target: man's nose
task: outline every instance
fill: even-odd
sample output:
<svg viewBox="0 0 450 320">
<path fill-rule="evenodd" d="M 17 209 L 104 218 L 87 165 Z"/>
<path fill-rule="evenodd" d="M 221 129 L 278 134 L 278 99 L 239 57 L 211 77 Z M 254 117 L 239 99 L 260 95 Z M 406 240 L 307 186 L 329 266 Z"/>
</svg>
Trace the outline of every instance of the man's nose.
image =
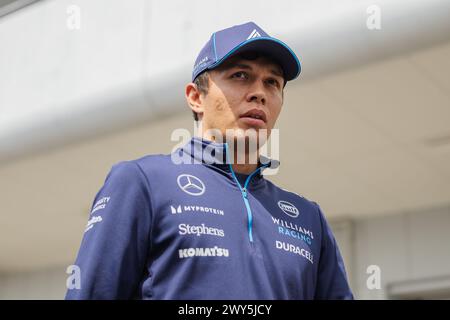
<svg viewBox="0 0 450 320">
<path fill-rule="evenodd" d="M 255 81 L 255 82 L 251 87 L 248 96 L 248 102 L 254 101 L 258 103 L 259 104 L 265 105 L 266 101 L 266 95 L 264 89 L 264 83 L 261 81 Z"/>
</svg>

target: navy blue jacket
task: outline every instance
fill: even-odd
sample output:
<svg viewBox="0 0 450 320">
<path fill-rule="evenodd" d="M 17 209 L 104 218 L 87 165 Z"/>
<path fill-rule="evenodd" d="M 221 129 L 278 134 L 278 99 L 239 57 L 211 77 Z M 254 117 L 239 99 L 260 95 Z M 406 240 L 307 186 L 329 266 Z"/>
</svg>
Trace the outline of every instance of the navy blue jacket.
<svg viewBox="0 0 450 320">
<path fill-rule="evenodd" d="M 81 269 L 81 289 L 68 289 L 65 299 L 352 299 L 353 295 L 348 285 L 344 264 L 333 234 L 318 204 L 294 193 L 283 190 L 264 178 L 261 172 L 266 166 L 276 166 L 275 162 L 260 163 L 258 169 L 249 176 L 235 173 L 227 160 L 227 145 L 194 138 L 188 144 L 169 155 L 151 155 L 132 161 L 121 162 L 113 166 L 103 186 L 96 196 L 75 264 Z"/>
</svg>

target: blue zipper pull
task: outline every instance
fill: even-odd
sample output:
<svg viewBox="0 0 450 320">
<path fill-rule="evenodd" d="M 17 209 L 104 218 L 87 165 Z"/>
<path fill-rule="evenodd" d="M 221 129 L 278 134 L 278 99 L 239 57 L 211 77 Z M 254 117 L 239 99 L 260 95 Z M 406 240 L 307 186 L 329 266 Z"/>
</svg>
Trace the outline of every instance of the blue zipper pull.
<svg viewBox="0 0 450 320">
<path fill-rule="evenodd" d="M 242 189 L 244 197 L 247 198 L 247 189 L 245 188 Z"/>
</svg>

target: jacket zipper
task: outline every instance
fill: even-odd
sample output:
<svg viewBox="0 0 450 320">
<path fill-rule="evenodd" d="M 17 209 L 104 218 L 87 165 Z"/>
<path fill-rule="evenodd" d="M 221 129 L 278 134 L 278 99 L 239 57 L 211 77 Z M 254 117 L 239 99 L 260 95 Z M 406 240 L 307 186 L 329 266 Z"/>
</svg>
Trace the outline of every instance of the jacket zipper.
<svg viewBox="0 0 450 320">
<path fill-rule="evenodd" d="M 264 165 L 258 168 L 249 175 L 246 180 L 244 184 L 244 187 L 242 187 L 237 178 L 234 171 L 228 158 L 228 145 L 229 144 L 225 143 L 226 149 L 226 155 L 230 170 L 235 181 L 239 188 L 247 211 L 247 225 L 249 240 L 252 244 L 253 242 L 253 218 L 251 209 L 248 197 L 248 190 L 247 188 L 250 181 L 254 174 L 255 174 L 268 165 Z"/>
</svg>

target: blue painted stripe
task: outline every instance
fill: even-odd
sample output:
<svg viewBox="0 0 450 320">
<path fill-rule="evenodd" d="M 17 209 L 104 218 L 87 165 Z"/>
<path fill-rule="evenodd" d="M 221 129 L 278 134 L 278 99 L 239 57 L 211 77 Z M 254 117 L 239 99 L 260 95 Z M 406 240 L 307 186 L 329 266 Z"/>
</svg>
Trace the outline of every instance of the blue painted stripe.
<svg viewBox="0 0 450 320">
<path fill-rule="evenodd" d="M 217 57 L 216 44 L 215 37 L 216 33 L 214 33 L 213 36 L 213 46 L 215 58 L 215 61 L 217 61 Z"/>
</svg>

